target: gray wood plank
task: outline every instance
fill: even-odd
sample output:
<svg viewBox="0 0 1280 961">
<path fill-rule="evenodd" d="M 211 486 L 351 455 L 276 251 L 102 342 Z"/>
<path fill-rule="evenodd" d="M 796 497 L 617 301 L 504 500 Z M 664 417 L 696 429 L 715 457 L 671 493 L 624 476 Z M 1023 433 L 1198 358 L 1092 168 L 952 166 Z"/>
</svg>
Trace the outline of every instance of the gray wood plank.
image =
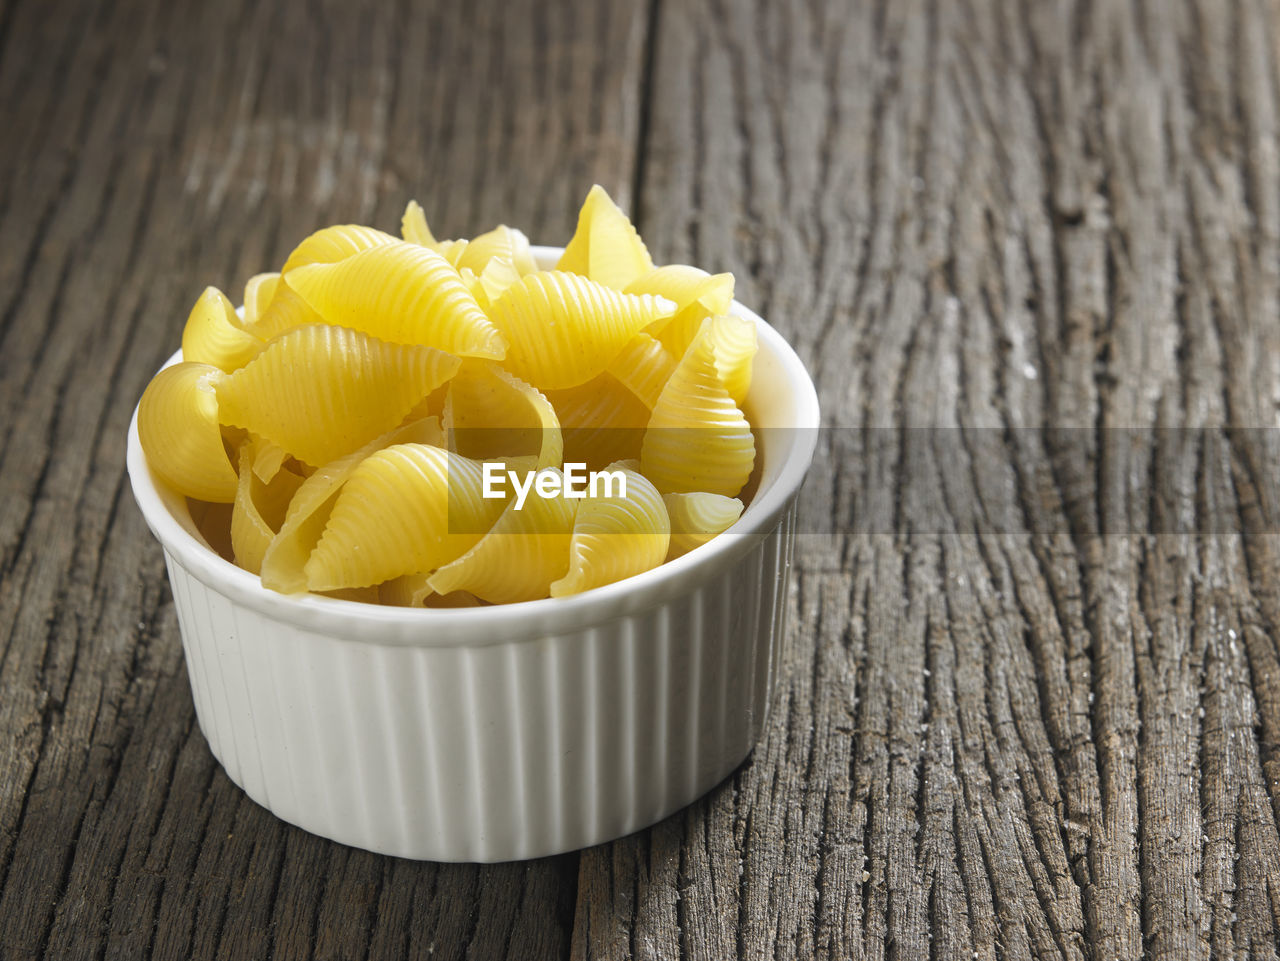
<svg viewBox="0 0 1280 961">
<path fill-rule="evenodd" d="M 235 295 L 249 275 L 278 264 L 294 243 L 317 226 L 354 219 L 396 230 L 405 200 L 417 196 L 442 234 L 470 234 L 506 220 L 543 239 L 568 238 L 582 197 L 595 180 L 626 200 L 635 164 L 646 10 L 567 1 L 523 9 L 505 4 L 192 4 L 115 0 L 94 5 L 17 1 L 0 6 L 0 112 L 6 132 L 0 158 L 0 751 L 0 957 L 9 958 L 530 958 L 568 954 L 577 857 L 491 867 L 416 864 L 350 850 L 290 828 L 247 800 L 214 763 L 196 724 L 161 555 L 133 504 L 122 472 L 127 419 L 150 374 L 176 346 L 189 304 L 209 282 Z"/>
<path fill-rule="evenodd" d="M 1228 451 L 1223 426 L 1275 428 L 1279 380 L 1276 5 L 1258 2 L 772 4 L 708 1 L 660 5 L 639 219 L 656 257 L 736 272 L 742 299 L 789 335 L 816 374 L 831 434 L 806 495 L 807 534 L 798 547 L 787 672 L 769 732 L 747 767 L 658 830 L 582 854 L 573 947 L 580 957 L 1275 957 L 1280 919 L 1277 549 L 1270 505 L 1274 460 L 1258 437 L 1238 436 Z"/>
</svg>

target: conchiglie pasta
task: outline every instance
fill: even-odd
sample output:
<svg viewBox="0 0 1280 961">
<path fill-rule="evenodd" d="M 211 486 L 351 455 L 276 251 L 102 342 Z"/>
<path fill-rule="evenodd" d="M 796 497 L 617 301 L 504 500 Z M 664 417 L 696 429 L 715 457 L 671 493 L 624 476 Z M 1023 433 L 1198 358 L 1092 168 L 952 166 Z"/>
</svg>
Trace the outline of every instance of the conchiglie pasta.
<svg viewBox="0 0 1280 961">
<path fill-rule="evenodd" d="M 285 274 L 285 281 L 330 324 L 350 327 L 391 342 L 432 346 L 455 355 L 502 359 L 507 349 L 502 336 L 489 320 L 454 267 L 432 250 L 415 244 L 395 241 L 362 251 L 336 263 L 300 267 Z"/>
<path fill-rule="evenodd" d="M 421 444 L 436 447 L 443 445 L 444 436 L 436 418 L 425 418 L 399 426 L 352 453 L 320 467 L 305 480 L 291 500 L 283 523 L 264 555 L 261 574 L 264 587 L 283 593 L 297 593 L 308 589 L 304 566 L 325 528 L 340 490 L 358 466 L 375 451 L 401 444 Z"/>
<path fill-rule="evenodd" d="M 476 293 L 477 300 L 483 304 L 487 310 L 514 284 L 520 280 L 521 274 L 511 261 L 497 257 L 490 260 L 475 280 L 473 289 Z M 471 272 L 466 268 L 462 268 L 464 274 Z"/>
<path fill-rule="evenodd" d="M 605 373 L 580 386 L 566 390 L 547 392 L 547 396 L 555 408 L 560 422 L 565 462 L 584 463 L 591 470 L 599 469 L 614 461 L 639 457 L 644 434 L 650 418 L 650 409 L 610 374 Z"/>
<path fill-rule="evenodd" d="M 300 267 L 335 263 L 368 249 L 397 241 L 392 235 L 369 227 L 348 224 L 326 227 L 311 234 L 291 252 L 283 267 L 271 300 L 258 321 L 259 334 L 269 338 L 302 325 L 324 323 L 326 319 L 303 299 L 283 275 Z"/>
<path fill-rule="evenodd" d="M 671 539 L 667 559 L 674 559 L 708 542 L 731 527 L 741 515 L 744 505 L 739 499 L 706 492 L 669 493 L 663 496 L 671 523 Z"/>
<path fill-rule="evenodd" d="M 235 500 L 238 479 L 223 442 L 219 421 L 219 405 L 215 386 L 227 375 L 214 366 L 200 363 L 184 362 L 163 369 L 153 378 L 140 400 L 137 417 L 139 438 L 152 469 L 169 485 L 184 495 L 203 501 L 229 504 Z"/>
<path fill-rule="evenodd" d="M 577 501 L 564 498 L 562 485 L 560 496 L 542 497 L 532 491 L 518 509 L 516 500 L 511 500 L 490 531 L 465 554 L 436 571 L 427 583 L 438 595 L 462 590 L 491 603 L 512 603 L 546 597 L 551 584 L 565 574 L 569 563 L 568 555 Z M 546 467 L 543 473 L 553 474 L 562 479 L 559 469 Z"/>
<path fill-rule="evenodd" d="M 649 252 L 631 222 L 598 184 L 591 188 L 580 211 L 577 228 L 558 263 L 557 270 L 573 272 L 620 291 L 637 278 L 652 269 L 653 265 Z"/>
<path fill-rule="evenodd" d="M 481 606 L 482 602 L 473 595 L 461 590 L 443 595 L 437 594 L 428 584 L 431 573 L 417 573 L 403 576 L 386 581 L 378 587 L 379 599 L 381 603 L 397 606 L 421 608 L 427 607 L 444 609 Z"/>
<path fill-rule="evenodd" d="M 219 289 L 210 286 L 201 294 L 189 314 L 182 336 L 183 359 L 187 361 L 212 365 L 225 372 L 233 371 L 244 365 L 263 349 L 265 342 L 256 334 L 246 330 L 229 299 Z"/>
<path fill-rule="evenodd" d="M 566 389 L 583 383 L 602 372 L 638 331 L 669 313 L 673 305 L 659 297 L 625 295 L 575 274 L 553 271 L 529 274 L 507 289 L 491 309 L 493 321 L 509 345 L 504 365 L 516 375 L 542 389 Z"/>
<path fill-rule="evenodd" d="M 503 500 L 483 498 L 481 463 L 436 447 L 404 443 L 375 452 L 359 463 L 339 492 L 325 529 L 304 567 L 308 589 L 318 591 L 375 585 L 392 578 L 437 568 L 462 555 L 486 533 L 504 507 Z"/>
<path fill-rule="evenodd" d="M 715 359 L 713 326 L 708 319 L 688 349 L 658 399 L 644 435 L 641 454 L 642 471 L 663 493 L 705 491 L 732 497 L 743 488 L 754 466 L 755 446 L 750 424 L 720 381 Z"/>
<path fill-rule="evenodd" d="M 263 483 L 271 481 L 282 468 L 289 455 L 278 443 L 251 435 L 254 442 L 251 469 Z"/>
<path fill-rule="evenodd" d="M 317 467 L 352 451 L 396 425 L 420 401 L 457 371 L 459 359 L 430 348 L 386 343 L 353 330 L 323 325 L 313 325 L 290 331 L 273 341 L 254 361 L 219 383 L 218 398 L 222 422 L 247 429 L 278 444 L 295 458 Z"/>
<path fill-rule="evenodd" d="M 417 201 L 409 200 L 401 220 L 401 233 L 404 241 L 434 248 L 437 242 L 427 223 L 423 209 Z"/>
<path fill-rule="evenodd" d="M 620 476 L 625 480 L 625 497 L 615 490 L 612 496 L 589 496 L 580 503 L 574 522 L 569 553 L 569 569 L 565 576 L 550 585 L 550 597 L 561 597 L 609 584 L 651 569 L 665 561 L 670 539 L 670 522 L 662 497 L 651 483 L 634 469 L 615 463 L 605 469 Z"/>
<path fill-rule="evenodd" d="M 637 278 L 627 286 L 626 292 L 633 294 L 650 294 L 665 297 L 676 305 L 673 314 L 653 324 L 647 331 L 659 339 L 675 359 L 680 359 L 706 317 L 728 313 L 733 298 L 734 279 L 732 274 L 725 273 L 712 275 L 698 268 L 685 265 L 665 265 Z"/>
<path fill-rule="evenodd" d="M 711 318 L 707 323 L 718 376 L 735 403 L 741 406 L 750 386 L 754 360 L 758 347 L 756 326 L 752 322 L 733 315 L 723 315 Z"/>
<path fill-rule="evenodd" d="M 283 522 L 289 502 L 305 479 L 289 470 L 279 470 L 268 483 L 261 480 L 252 467 L 257 454 L 255 443 L 251 440 L 241 445 L 239 457 L 240 472 L 236 497 L 233 507 L 230 529 L 234 560 L 237 565 L 255 574 L 260 574 L 263 557 Z"/>
<path fill-rule="evenodd" d="M 214 287 L 203 292 L 188 316 L 182 343 L 185 362 L 161 371 L 145 391 L 137 415 L 139 438 L 156 476 L 188 497 L 196 527 L 215 552 L 254 573 L 269 590 L 418 608 L 474 606 L 570 595 L 630 577 L 704 544 L 736 523 L 752 490 L 756 443 L 743 409 L 757 352 L 757 326 L 732 314 L 734 277 L 677 264 L 657 267 L 627 215 L 596 185 L 582 203 L 576 229 L 554 270 L 540 269 L 527 235 L 504 224 L 468 239 L 437 240 L 420 205 L 409 200 L 400 223 L 402 239 L 371 227 L 343 223 L 315 231 L 293 248 L 280 270 L 250 277 L 240 311 Z M 627 491 L 564 489 L 583 469 L 621 478 Z"/>
<path fill-rule="evenodd" d="M 608 371 L 643 402 L 650 410 L 656 403 L 659 395 L 676 366 L 676 361 L 662 344 L 646 333 L 640 332 L 633 337 L 609 366 Z"/>
<path fill-rule="evenodd" d="M 324 318 L 307 304 L 289 285 L 281 276 L 275 283 L 271 299 L 254 322 L 253 331 L 261 337 L 268 341 L 284 332 L 304 326 L 324 323 Z"/>
<path fill-rule="evenodd" d="M 291 252 L 281 270 L 284 275 L 297 268 L 308 265 L 336 263 L 358 253 L 376 246 L 396 242 L 395 237 L 377 229 L 360 225 L 347 224 L 326 227 L 311 234 Z"/>
<path fill-rule="evenodd" d="M 481 276 L 491 262 L 497 260 L 509 264 L 517 277 L 535 272 L 537 268 L 528 238 L 518 230 L 502 224 L 492 230 L 473 238 L 459 257 L 457 263 L 458 269 L 469 268 Z"/>
<path fill-rule="evenodd" d="M 269 272 L 254 275 L 246 282 L 243 305 L 244 309 L 243 323 L 246 328 L 252 330 L 274 298 L 280 278 L 280 273 Z"/>
<path fill-rule="evenodd" d="M 443 425 L 447 433 L 450 449 L 474 459 L 532 456 L 538 467 L 559 466 L 563 458 L 563 442 L 557 413 L 545 395 L 492 362 L 470 360 L 464 362 L 449 384 L 443 411 Z"/>
</svg>

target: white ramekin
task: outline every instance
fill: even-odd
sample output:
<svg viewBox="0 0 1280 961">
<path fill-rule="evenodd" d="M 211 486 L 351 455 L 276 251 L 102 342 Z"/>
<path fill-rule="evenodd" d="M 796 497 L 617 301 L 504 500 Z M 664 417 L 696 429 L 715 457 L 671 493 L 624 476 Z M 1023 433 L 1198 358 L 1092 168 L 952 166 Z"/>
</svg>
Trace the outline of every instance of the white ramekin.
<svg viewBox="0 0 1280 961">
<path fill-rule="evenodd" d="M 757 492 L 732 531 L 670 563 L 638 576 L 573 597 L 475 609 L 415 610 L 272 592 L 209 549 L 190 517 L 186 501 L 151 473 L 139 444 L 135 415 L 129 431 L 127 463 L 135 499 L 165 553 L 199 725 L 214 755 L 249 796 L 279 817 L 316 834 L 372 851 L 412 858 L 480 862 L 534 858 L 600 843 L 652 824 L 702 795 L 741 763 L 763 730 L 780 655 L 797 494 L 814 454 L 819 413 L 814 386 L 798 357 L 774 329 L 735 301 L 733 311 L 758 324 L 760 349 L 746 406 L 757 432 L 762 472 Z M 554 264 L 558 248 L 534 248 L 541 265 Z"/>
</svg>

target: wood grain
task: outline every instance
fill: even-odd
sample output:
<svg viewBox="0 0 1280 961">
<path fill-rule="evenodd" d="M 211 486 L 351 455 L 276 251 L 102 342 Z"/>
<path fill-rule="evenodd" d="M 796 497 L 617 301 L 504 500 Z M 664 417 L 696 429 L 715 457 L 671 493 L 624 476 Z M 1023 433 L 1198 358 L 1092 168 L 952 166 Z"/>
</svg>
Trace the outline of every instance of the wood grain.
<svg viewBox="0 0 1280 961">
<path fill-rule="evenodd" d="M 1278 930 L 1276 540 L 1258 505 L 1272 462 L 1255 446 L 1211 444 L 1225 425 L 1275 428 L 1277 387 L 1276 7 L 1264 4 L 1049 3 L 662 4 L 640 221 L 661 256 L 736 271 L 744 298 L 789 335 L 818 377 L 833 443 L 808 487 L 809 530 L 846 533 L 801 539 L 788 672 L 771 728 L 750 765 L 670 825 L 581 855 L 575 948 L 592 957 L 1275 957 Z M 1178 510 L 1228 517 L 1211 535 L 1172 534 Z M 643 891 L 656 863 L 668 865 L 675 902 Z M 678 931 L 678 945 L 618 937 L 618 932 Z M 1001 442 L 969 450 L 963 424 Z M 902 427 L 930 427 L 932 443 L 912 444 Z"/>
<path fill-rule="evenodd" d="M 189 304 L 208 282 L 233 292 L 319 225 L 352 220 L 396 228 L 405 200 L 417 196 L 442 234 L 471 234 L 506 219 L 540 237 L 567 237 L 586 187 L 596 179 L 627 200 L 635 164 L 646 12 L 579 2 L 538 4 L 536 16 L 496 2 L 454 5 L 198 4 L 113 0 L 86 11 L 81 4 L 7 3 L 0 18 L 0 110 L 6 133 L 0 168 L 0 795 L 0 958 L 542 958 L 568 953 L 577 857 L 491 867 L 407 863 L 347 849 L 286 826 L 246 799 L 215 764 L 196 725 L 162 559 L 127 490 L 122 439 L 141 387 L 177 342 Z"/>
<path fill-rule="evenodd" d="M 0 958 L 1275 958 L 1280 937 L 1280 467 L 1271 435 L 1280 419 L 1280 7 L 1271 0 L 782 4 L 728 0 L 521 4 L 192 4 L 0 2 L 0 770 Z M 828 426 L 804 500 L 784 671 L 767 735 L 741 770 L 687 810 L 638 835 L 560 859 L 486 867 L 411 863 L 342 848 L 283 824 L 246 799 L 212 760 L 195 720 L 162 561 L 124 482 L 122 436 L 143 384 L 176 343 L 187 306 L 208 282 L 233 291 L 316 225 L 352 219 L 394 228 L 405 199 L 418 197 L 441 234 L 466 234 L 505 220 L 550 243 L 568 236 L 579 199 L 597 181 L 632 208 L 656 258 L 736 272 L 739 296 L 788 335 L 817 378 Z"/>
</svg>

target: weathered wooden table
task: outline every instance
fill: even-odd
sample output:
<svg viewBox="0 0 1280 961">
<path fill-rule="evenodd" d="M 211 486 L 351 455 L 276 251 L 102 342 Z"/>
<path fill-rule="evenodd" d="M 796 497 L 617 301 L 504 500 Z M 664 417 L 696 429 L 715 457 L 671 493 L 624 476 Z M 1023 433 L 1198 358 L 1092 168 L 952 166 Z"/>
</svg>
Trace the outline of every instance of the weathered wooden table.
<svg viewBox="0 0 1280 961">
<path fill-rule="evenodd" d="M 413 4 L 6 0 L 0 17 L 0 958 L 193 958 L 1276 957 L 1280 912 L 1280 544 L 1271 435 L 1280 415 L 1280 9 L 1271 2 L 701 2 Z M 789 620 L 789 655 L 767 734 L 745 767 L 685 812 L 613 845 L 531 863 L 473 867 L 406 862 L 348 849 L 286 826 L 249 801 L 216 766 L 197 727 L 161 558 L 123 477 L 125 426 L 147 378 L 176 344 L 187 307 L 206 282 L 234 290 L 317 225 L 353 219 L 394 229 L 406 198 L 418 197 L 444 234 L 470 234 L 503 220 L 560 243 L 593 180 L 631 209 L 657 258 L 736 272 L 739 294 L 789 336 L 819 381 L 827 432 L 808 490 Z"/>
</svg>

